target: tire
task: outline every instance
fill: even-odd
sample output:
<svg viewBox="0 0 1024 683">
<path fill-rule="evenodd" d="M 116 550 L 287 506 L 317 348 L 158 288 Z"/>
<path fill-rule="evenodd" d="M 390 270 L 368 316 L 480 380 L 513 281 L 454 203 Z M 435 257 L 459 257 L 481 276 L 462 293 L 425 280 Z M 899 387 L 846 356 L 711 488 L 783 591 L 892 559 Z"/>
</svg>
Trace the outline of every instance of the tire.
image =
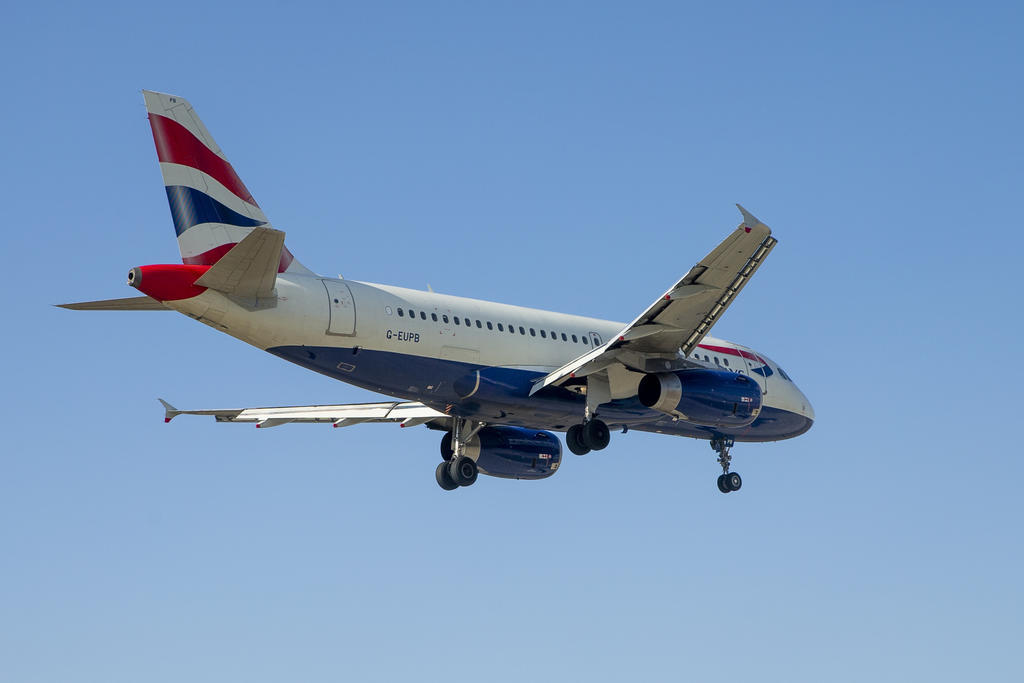
<svg viewBox="0 0 1024 683">
<path fill-rule="evenodd" d="M 732 490 L 728 486 L 726 482 L 726 476 L 727 475 L 723 474 L 718 476 L 717 483 L 718 489 L 723 493 L 728 493 Z"/>
<path fill-rule="evenodd" d="M 735 472 L 725 474 L 725 483 L 728 487 L 730 491 L 739 491 L 742 485 L 742 480 L 739 474 Z"/>
<path fill-rule="evenodd" d="M 458 486 L 469 486 L 476 482 L 478 474 L 478 469 L 475 461 L 465 456 L 461 456 L 448 463 L 448 471 L 451 478 Z"/>
<path fill-rule="evenodd" d="M 450 461 L 454 453 L 452 446 L 452 442 L 453 436 L 451 431 L 447 431 L 440 442 L 440 450 L 442 459 L 446 462 Z"/>
<path fill-rule="evenodd" d="M 607 426 L 602 420 L 596 419 L 592 419 L 583 426 L 582 433 L 582 440 L 583 444 L 592 450 L 598 451 L 607 447 L 610 441 L 610 432 Z"/>
<path fill-rule="evenodd" d="M 448 470 L 448 464 L 445 462 L 441 462 L 438 466 L 435 474 L 438 485 L 444 490 L 449 491 L 458 488 L 458 484 L 452 479 Z"/>
<path fill-rule="evenodd" d="M 582 437 L 583 425 L 577 424 L 572 426 L 567 430 L 565 439 L 567 447 L 574 455 L 581 456 L 588 453 L 592 450 L 584 444 Z"/>
</svg>

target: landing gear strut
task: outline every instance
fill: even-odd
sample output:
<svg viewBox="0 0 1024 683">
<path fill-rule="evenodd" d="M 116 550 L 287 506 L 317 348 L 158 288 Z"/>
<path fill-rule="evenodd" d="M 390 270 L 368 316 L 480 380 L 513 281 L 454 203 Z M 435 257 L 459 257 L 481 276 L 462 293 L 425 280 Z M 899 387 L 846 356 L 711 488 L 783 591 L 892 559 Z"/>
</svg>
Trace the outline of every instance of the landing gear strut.
<svg viewBox="0 0 1024 683">
<path fill-rule="evenodd" d="M 572 426 L 566 431 L 566 444 L 570 451 L 577 455 L 584 455 L 593 450 L 601 450 L 608 446 L 610 439 L 610 432 L 608 426 L 602 420 L 594 418 Z"/>
<path fill-rule="evenodd" d="M 570 451 L 577 455 L 584 455 L 591 451 L 601 450 L 607 447 L 610 441 L 610 432 L 606 423 L 596 417 L 599 406 L 611 400 L 610 386 L 607 376 L 596 373 L 587 377 L 586 384 L 586 398 L 583 423 L 571 426 L 566 433 L 566 444 Z"/>
<path fill-rule="evenodd" d="M 718 455 L 717 461 L 721 466 L 723 470 L 723 474 L 718 477 L 717 483 L 719 490 L 723 493 L 728 493 L 734 491 L 738 491 L 742 485 L 742 480 L 739 474 L 734 472 L 730 473 L 729 470 L 731 462 L 731 457 L 730 450 L 734 443 L 734 439 L 723 437 L 712 438 L 710 442 L 711 447 Z"/>
<path fill-rule="evenodd" d="M 471 486 L 478 478 L 478 468 L 474 459 L 465 454 L 467 444 L 478 431 L 486 425 L 478 423 L 474 426 L 470 421 L 455 417 L 453 421 L 453 430 L 446 433 L 442 439 L 440 447 L 442 459 L 435 472 L 436 481 L 441 488 L 447 491 L 453 490 L 461 486 Z"/>
</svg>

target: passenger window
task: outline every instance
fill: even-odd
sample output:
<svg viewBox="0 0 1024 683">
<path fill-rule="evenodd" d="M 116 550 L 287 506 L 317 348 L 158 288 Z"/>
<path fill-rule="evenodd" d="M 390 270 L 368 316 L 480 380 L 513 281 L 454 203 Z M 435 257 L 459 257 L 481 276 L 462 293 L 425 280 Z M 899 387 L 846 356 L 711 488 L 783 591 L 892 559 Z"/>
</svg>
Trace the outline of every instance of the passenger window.
<svg viewBox="0 0 1024 683">
<path fill-rule="evenodd" d="M 573 343 L 578 343 L 578 340 L 577 335 L 574 334 L 571 336 Z"/>
<path fill-rule="evenodd" d="M 409 317 L 414 319 L 416 316 L 415 317 L 415 312 L 413 309 L 409 309 L 408 312 Z"/>
<path fill-rule="evenodd" d="M 403 309 L 401 307 L 397 308 L 398 317 L 404 317 Z"/>
<path fill-rule="evenodd" d="M 534 328 L 530 328 L 530 335 L 535 337 L 536 336 L 536 332 Z"/>
<path fill-rule="evenodd" d="M 525 335 L 525 329 L 523 326 L 519 326 L 519 332 L 521 335 Z"/>
<path fill-rule="evenodd" d="M 424 311 L 420 311 L 420 314 L 421 320 L 426 320 L 426 314 Z"/>
<path fill-rule="evenodd" d="M 478 318 L 475 322 L 478 329 L 481 328 L 482 328 L 481 322 Z M 490 323 L 488 323 L 488 329 L 490 329 Z"/>
<path fill-rule="evenodd" d="M 719 357 L 715 356 L 714 359 L 714 361 L 716 365 L 720 365 Z"/>
<path fill-rule="evenodd" d="M 562 341 L 568 341 L 566 333 L 561 333 L 561 337 Z"/>
<path fill-rule="evenodd" d="M 546 338 L 547 336 L 546 332 L 542 329 L 540 332 L 542 338 Z M 532 333 L 532 330 L 531 331 Z"/>
<path fill-rule="evenodd" d="M 499 322 L 498 324 L 497 322 L 497 327 L 498 331 L 503 332 L 504 330 L 503 324 Z M 487 324 L 490 326 L 490 323 Z"/>
<path fill-rule="evenodd" d="M 556 340 L 557 340 L 557 336 L 556 332 L 552 331 L 550 333 L 551 339 Z"/>
<path fill-rule="evenodd" d="M 432 313 L 431 316 L 432 320 L 435 322 L 439 321 L 438 320 L 438 317 L 436 313 Z"/>
<path fill-rule="evenodd" d="M 454 324 L 458 325 L 459 323 L 460 325 L 460 321 L 458 316 L 454 316 Z"/>
<path fill-rule="evenodd" d="M 449 323 L 449 319 L 447 315 L 443 313 L 442 317 L 443 323 L 447 324 Z"/>
<path fill-rule="evenodd" d="M 588 338 L 584 336 L 585 337 L 581 337 L 581 343 L 588 345 Z"/>
<path fill-rule="evenodd" d="M 724 365 L 728 367 L 729 366 L 729 362 L 727 358 L 723 358 L 723 361 Z"/>
</svg>

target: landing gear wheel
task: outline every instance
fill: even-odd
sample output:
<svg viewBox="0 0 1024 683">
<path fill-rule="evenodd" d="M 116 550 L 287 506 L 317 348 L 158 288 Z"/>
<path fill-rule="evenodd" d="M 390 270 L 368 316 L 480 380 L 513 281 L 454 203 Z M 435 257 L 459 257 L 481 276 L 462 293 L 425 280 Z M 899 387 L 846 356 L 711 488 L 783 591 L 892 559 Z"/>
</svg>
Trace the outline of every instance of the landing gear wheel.
<svg viewBox="0 0 1024 683">
<path fill-rule="evenodd" d="M 583 425 L 577 424 L 568 428 L 565 439 L 568 449 L 574 454 L 580 456 L 584 455 L 590 452 L 591 448 L 586 445 L 583 441 Z"/>
<path fill-rule="evenodd" d="M 604 449 L 610 443 L 610 432 L 607 426 L 602 420 L 596 419 L 591 419 L 582 426 L 582 443 L 590 449 L 595 451 Z"/>
<path fill-rule="evenodd" d="M 448 463 L 448 471 L 451 478 L 458 486 L 469 486 L 476 482 L 478 474 L 478 468 L 475 461 L 468 457 L 464 456 L 460 456 Z"/>
<path fill-rule="evenodd" d="M 446 462 L 450 461 L 454 454 L 452 443 L 453 436 L 451 431 L 447 431 L 440 442 L 440 450 L 442 459 Z"/>
<path fill-rule="evenodd" d="M 731 461 L 731 457 L 730 450 L 734 444 L 734 440 L 728 437 L 720 436 L 710 439 L 710 446 L 718 455 L 717 461 L 722 468 L 723 474 L 718 477 L 717 484 L 720 491 L 726 493 L 733 491 L 738 491 L 742 485 L 742 480 L 739 474 L 733 472 L 729 472 Z"/>
<path fill-rule="evenodd" d="M 436 479 L 439 486 L 444 490 L 449 491 L 458 488 L 458 484 L 453 480 L 448 470 L 448 462 L 442 462 L 437 466 L 436 473 Z"/>
</svg>

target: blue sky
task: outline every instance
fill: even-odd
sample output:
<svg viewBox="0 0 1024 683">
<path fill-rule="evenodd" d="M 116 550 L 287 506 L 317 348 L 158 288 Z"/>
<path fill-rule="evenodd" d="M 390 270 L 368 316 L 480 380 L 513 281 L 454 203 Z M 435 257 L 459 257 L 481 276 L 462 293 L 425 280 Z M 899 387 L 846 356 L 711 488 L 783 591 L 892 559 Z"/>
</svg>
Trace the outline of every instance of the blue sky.
<svg viewBox="0 0 1024 683">
<path fill-rule="evenodd" d="M 9 325 L 3 333 L 5 445 L 0 451 L 0 679 L 13 681 L 550 680 L 1020 680 L 1022 467 L 1016 429 L 1020 403 L 1018 269 L 1023 150 L 1019 3 L 859 3 L 840 9 L 819 3 L 560 3 L 101 4 L 23 4 L 6 10 L 0 52 L 6 103 L 0 183 L 4 197 Z M 123 283 L 128 268 L 179 257 L 141 98 L 142 87 L 188 97 L 295 254 L 318 272 L 622 320 L 636 314 L 737 225 L 736 200 L 772 226 L 780 244 L 714 333 L 753 346 L 780 362 L 810 397 L 819 422 L 799 440 L 734 449 L 744 491 L 724 497 L 716 489 L 714 455 L 704 442 L 630 433 L 599 454 L 568 458 L 555 478 L 537 483 L 487 479 L 449 496 L 433 483 L 437 434 L 387 426 L 254 428 L 197 419 L 162 424 L 158 395 L 186 408 L 364 401 L 373 395 L 297 368 L 171 313 L 75 313 L 51 307 L 58 302 L 132 295 Z"/>
</svg>

